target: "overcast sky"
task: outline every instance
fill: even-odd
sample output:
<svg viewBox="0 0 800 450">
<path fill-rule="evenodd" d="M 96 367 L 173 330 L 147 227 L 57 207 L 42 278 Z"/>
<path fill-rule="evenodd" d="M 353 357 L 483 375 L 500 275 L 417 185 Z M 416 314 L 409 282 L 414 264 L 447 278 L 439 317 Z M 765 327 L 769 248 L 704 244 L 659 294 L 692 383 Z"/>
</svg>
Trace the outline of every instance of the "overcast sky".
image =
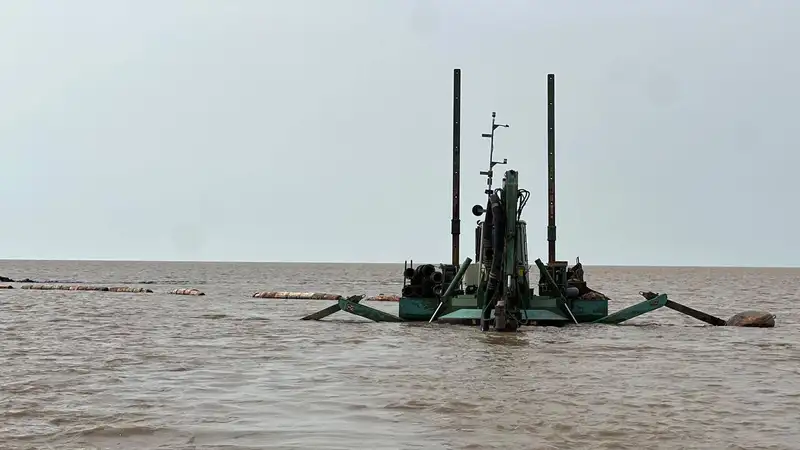
<svg viewBox="0 0 800 450">
<path fill-rule="evenodd" d="M 520 173 L 520 184 L 533 193 L 523 216 L 528 223 L 530 256 L 546 258 L 546 75 L 557 74 L 557 171 L 558 257 L 588 264 L 798 266 L 800 262 L 797 189 L 800 81 L 800 1 L 625 1 L 332 0 L 6 1 L 0 5 L 0 258 L 386 262 L 450 260 L 452 70 L 463 69 L 462 138 L 462 257 L 474 253 L 472 204 L 482 203 L 487 144 L 479 135 L 489 129 L 491 110 L 512 127 L 498 131 L 497 155 Z"/>
</svg>

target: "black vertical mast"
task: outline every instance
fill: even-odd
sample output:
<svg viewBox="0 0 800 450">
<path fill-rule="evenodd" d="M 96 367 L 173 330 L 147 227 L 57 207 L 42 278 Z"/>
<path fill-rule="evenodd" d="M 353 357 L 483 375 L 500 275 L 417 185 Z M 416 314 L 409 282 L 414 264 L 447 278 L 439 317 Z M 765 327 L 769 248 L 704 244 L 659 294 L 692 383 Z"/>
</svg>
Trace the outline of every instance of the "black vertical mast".
<svg viewBox="0 0 800 450">
<path fill-rule="evenodd" d="M 547 230 L 548 248 L 548 260 L 550 264 L 556 262 L 556 232 L 555 209 L 555 107 L 554 103 L 555 99 L 555 74 L 548 74 L 548 132 L 547 136 L 548 150 L 548 226 Z"/>
<path fill-rule="evenodd" d="M 453 109 L 453 147 L 452 151 L 453 157 L 452 211 L 451 229 L 452 241 L 452 264 L 458 266 L 459 262 L 460 212 L 460 139 L 461 135 L 460 126 L 461 92 L 461 69 L 454 69 L 454 86 Z"/>
</svg>

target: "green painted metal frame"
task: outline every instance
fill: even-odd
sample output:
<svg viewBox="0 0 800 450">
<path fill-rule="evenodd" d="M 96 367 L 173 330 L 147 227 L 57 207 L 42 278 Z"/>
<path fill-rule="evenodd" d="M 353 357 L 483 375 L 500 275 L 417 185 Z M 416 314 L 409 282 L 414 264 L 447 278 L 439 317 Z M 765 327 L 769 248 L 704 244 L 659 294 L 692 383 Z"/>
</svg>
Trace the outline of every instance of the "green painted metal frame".
<svg viewBox="0 0 800 450">
<path fill-rule="evenodd" d="M 528 310 L 522 309 L 520 313 L 523 323 L 528 324 L 532 322 L 539 323 L 570 323 L 569 319 L 551 310 L 543 309 L 532 309 Z M 461 309 L 445 316 L 440 317 L 437 321 L 442 323 L 461 324 L 465 322 L 475 322 L 480 321 L 483 309 Z M 489 320 L 494 319 L 494 312 L 493 309 L 490 313 Z"/>
<path fill-rule="evenodd" d="M 357 315 L 376 322 L 405 322 L 401 318 L 385 312 L 360 304 L 364 297 L 363 294 L 340 299 L 337 303 L 315 313 L 305 316 L 300 320 L 320 320 L 329 316 L 339 311 L 343 311 Z"/>
<path fill-rule="evenodd" d="M 423 321 L 429 321 L 439 304 L 441 300 L 434 298 L 401 297 L 398 303 L 398 315 L 403 319 L 410 322 Z M 477 307 L 477 299 L 475 295 L 464 295 L 454 296 L 444 305 L 437 318 L 462 309 L 472 309 Z"/>
<path fill-rule="evenodd" d="M 429 323 L 433 322 L 444 308 L 446 309 L 454 295 L 472 261 L 468 256 L 461 265 L 455 276 L 442 296 L 440 301 L 434 313 L 430 315 Z"/>
<path fill-rule="evenodd" d="M 653 311 L 665 306 L 668 301 L 667 294 L 661 294 L 652 299 L 647 299 L 641 302 L 623 309 L 600 319 L 594 321 L 591 323 L 602 324 L 619 324 L 623 322 Z"/>
<path fill-rule="evenodd" d="M 341 310 L 339 303 L 337 303 L 315 313 L 313 313 L 300 319 L 302 320 L 320 320 L 333 314 Z M 348 297 L 349 302 L 358 303 L 365 297 L 363 295 L 354 296 Z"/>
<path fill-rule="evenodd" d="M 593 318 L 603 309 L 607 310 L 607 300 L 573 300 L 573 307 L 578 323 L 609 324 L 619 324 L 666 306 L 680 312 L 684 312 L 674 305 L 683 306 L 669 300 L 666 294 L 660 294 L 654 298 L 648 299 L 598 319 Z M 401 298 L 408 302 L 422 302 L 420 312 L 414 315 L 397 316 L 359 303 L 365 297 L 360 295 L 341 299 L 335 304 L 316 313 L 303 317 L 302 320 L 320 320 L 338 311 L 344 311 L 377 322 L 426 322 L 440 302 L 436 299 Z M 554 297 L 546 297 L 531 295 L 524 309 L 520 311 L 523 324 L 566 324 L 574 322 L 559 307 L 561 299 Z M 448 303 L 447 313 L 439 317 L 435 322 L 455 324 L 473 324 L 479 322 L 484 309 L 477 307 L 477 296 L 454 296 Z M 600 310 L 593 313 L 584 313 L 584 308 L 575 306 L 580 304 L 585 305 L 595 304 Z M 494 312 L 490 311 L 490 319 L 494 319 Z"/>
<path fill-rule="evenodd" d="M 667 294 L 659 294 L 652 298 L 647 299 L 611 314 L 596 318 L 602 312 L 607 312 L 608 300 L 591 300 L 571 299 L 572 310 L 578 323 L 604 324 L 617 325 L 664 307 L 680 312 L 715 326 L 724 326 L 726 321 L 669 300 Z M 336 304 L 302 318 L 302 320 L 320 320 L 333 314 L 338 311 L 344 311 L 377 322 L 427 322 L 441 301 L 437 299 L 402 298 L 401 301 L 418 303 L 419 313 L 399 317 L 360 303 L 364 296 L 358 295 L 340 299 Z M 568 325 L 573 322 L 572 318 L 567 316 L 559 306 L 561 298 L 531 295 L 525 307 L 520 312 L 522 325 Z M 447 324 L 475 325 L 480 322 L 483 308 L 478 308 L 478 300 L 476 295 L 453 296 L 447 303 L 447 312 L 434 321 Z M 494 319 L 493 309 L 489 316 L 490 320 Z M 595 310 L 585 310 L 593 306 Z"/>
<path fill-rule="evenodd" d="M 338 301 L 338 305 L 341 310 L 376 322 L 405 322 L 402 318 L 393 315 L 380 310 L 363 305 L 358 302 L 343 298 Z"/>
<path fill-rule="evenodd" d="M 569 318 L 575 323 L 577 324 L 578 322 L 571 310 L 571 306 L 569 301 L 565 297 L 561 290 L 541 260 L 537 258 L 535 262 L 541 274 L 554 291 L 560 295 L 556 299 L 558 308 L 564 311 Z"/>
</svg>

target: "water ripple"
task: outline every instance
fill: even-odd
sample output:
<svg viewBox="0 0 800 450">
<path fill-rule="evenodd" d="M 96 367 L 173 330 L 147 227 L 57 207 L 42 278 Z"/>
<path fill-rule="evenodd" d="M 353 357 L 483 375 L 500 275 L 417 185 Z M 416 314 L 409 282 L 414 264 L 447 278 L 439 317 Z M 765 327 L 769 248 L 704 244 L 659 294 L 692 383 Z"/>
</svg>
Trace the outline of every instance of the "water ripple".
<svg viewBox="0 0 800 450">
<path fill-rule="evenodd" d="M 754 307 L 778 313 L 778 327 L 772 330 L 709 327 L 671 311 L 660 311 L 626 325 L 530 329 L 515 335 L 484 334 L 470 327 L 417 324 L 374 324 L 338 313 L 321 323 L 296 320 L 331 302 L 252 299 L 251 293 L 265 288 L 372 294 L 397 292 L 400 269 L 397 265 L 350 265 L 32 262 L 0 262 L 0 274 L 11 277 L 93 280 L 96 285 L 119 279 L 151 280 L 165 292 L 170 284 L 204 285 L 205 297 L 183 298 L 156 293 L 148 295 L 104 292 L 0 291 L 2 346 L 0 353 L 0 440 L 9 449 L 85 448 L 166 449 L 446 449 L 661 449 L 796 449 L 800 431 L 795 422 L 800 415 L 800 318 L 792 307 L 800 284 L 800 271 L 771 269 L 586 268 L 592 285 L 613 297 L 612 310 L 639 301 L 638 290 L 668 291 L 673 299 L 723 317 Z M 397 305 L 375 304 L 379 308 L 395 313 Z"/>
</svg>

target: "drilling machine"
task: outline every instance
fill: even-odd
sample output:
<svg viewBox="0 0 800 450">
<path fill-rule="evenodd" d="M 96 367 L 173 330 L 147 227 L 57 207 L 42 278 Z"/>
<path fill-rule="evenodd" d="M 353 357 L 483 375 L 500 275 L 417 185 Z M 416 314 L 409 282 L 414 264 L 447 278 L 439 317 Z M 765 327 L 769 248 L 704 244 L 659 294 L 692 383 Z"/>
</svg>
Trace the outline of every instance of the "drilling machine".
<svg viewBox="0 0 800 450">
<path fill-rule="evenodd" d="M 481 277 L 477 292 L 478 305 L 482 310 L 480 326 L 482 330 L 487 331 L 492 323 L 491 316 L 494 311 L 493 327 L 498 331 L 514 331 L 526 320 L 522 313 L 527 307 L 532 293 L 529 282 L 526 227 L 526 223 L 521 219 L 521 214 L 530 196 L 530 191 L 518 188 L 518 172 L 514 170 L 507 170 L 504 175 L 501 188 L 495 190 L 487 189 L 488 197 L 487 208 L 477 205 L 471 210 L 475 216 L 485 215 L 484 219 L 475 232 L 481 234 L 478 259 L 481 269 Z"/>
</svg>

